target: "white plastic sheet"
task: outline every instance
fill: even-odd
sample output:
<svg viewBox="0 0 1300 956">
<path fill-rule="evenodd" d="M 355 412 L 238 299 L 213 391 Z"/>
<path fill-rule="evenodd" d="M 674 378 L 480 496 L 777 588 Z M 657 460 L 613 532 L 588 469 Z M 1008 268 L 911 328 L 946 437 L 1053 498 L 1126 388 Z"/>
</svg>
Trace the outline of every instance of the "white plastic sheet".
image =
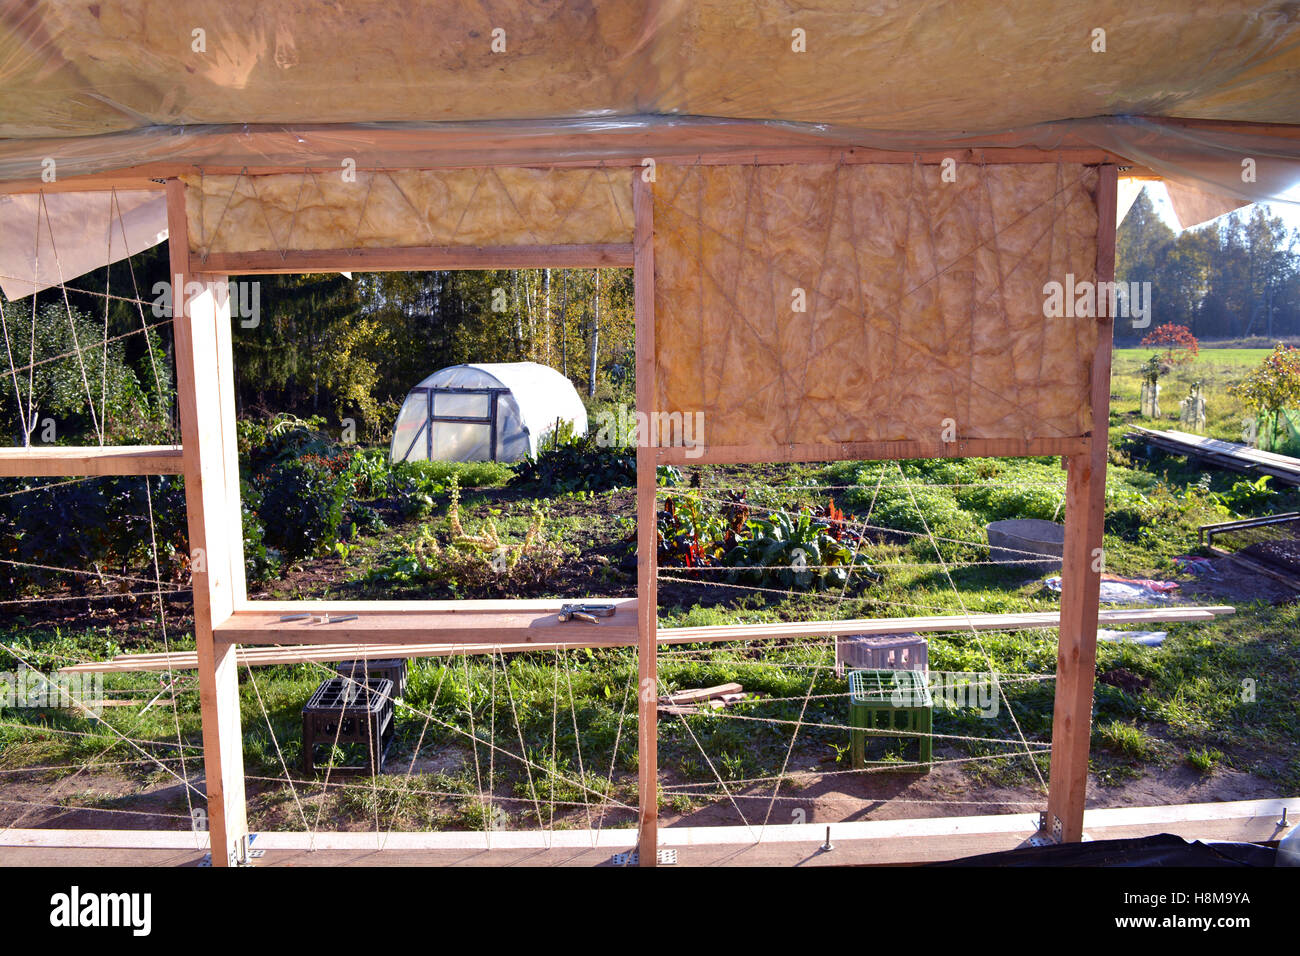
<svg viewBox="0 0 1300 956">
<path fill-rule="evenodd" d="M 101 192 L 0 195 L 0 288 L 9 302 L 27 296 L 143 251 L 168 239 L 165 196 L 162 192 L 140 191 Z"/>
</svg>

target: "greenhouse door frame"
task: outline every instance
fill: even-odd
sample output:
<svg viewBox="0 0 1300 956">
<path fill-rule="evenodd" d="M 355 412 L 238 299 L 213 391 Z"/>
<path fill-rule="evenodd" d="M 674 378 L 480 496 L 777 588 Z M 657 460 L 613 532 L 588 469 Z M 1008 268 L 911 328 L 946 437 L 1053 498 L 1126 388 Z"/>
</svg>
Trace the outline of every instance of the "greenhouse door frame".
<svg viewBox="0 0 1300 956">
<path fill-rule="evenodd" d="M 408 461 L 410 453 L 422 433 L 425 437 L 427 460 L 433 460 L 433 424 L 439 422 L 470 424 L 488 424 L 490 428 L 490 460 L 494 462 L 499 460 L 498 447 L 499 399 L 501 394 L 512 391 L 505 387 L 466 388 L 438 386 L 417 386 L 409 391 L 423 393 L 426 398 L 426 414 L 424 424 L 408 446 L 400 461 Z M 456 394 L 485 394 L 490 396 L 490 408 L 488 417 L 454 416 L 435 416 L 434 411 L 434 398 L 439 393 Z"/>
</svg>

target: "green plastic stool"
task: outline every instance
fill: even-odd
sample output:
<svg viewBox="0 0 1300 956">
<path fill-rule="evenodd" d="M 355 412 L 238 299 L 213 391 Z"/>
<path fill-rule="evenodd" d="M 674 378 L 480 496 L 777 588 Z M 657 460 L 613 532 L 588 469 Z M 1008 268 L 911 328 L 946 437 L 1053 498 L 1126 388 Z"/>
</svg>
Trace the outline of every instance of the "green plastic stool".
<svg viewBox="0 0 1300 956">
<path fill-rule="evenodd" d="M 897 765 L 898 769 L 929 774 L 933 759 L 933 703 L 925 673 L 909 670 L 872 669 L 851 671 L 849 675 L 852 764 L 855 769 L 869 765 L 865 758 L 865 739 L 869 730 L 873 736 L 887 736 L 879 731 L 901 731 L 922 734 L 913 738 L 903 735 L 904 739 L 916 739 L 919 747 L 918 763 Z M 894 765 L 886 761 L 871 761 L 871 765 Z"/>
</svg>

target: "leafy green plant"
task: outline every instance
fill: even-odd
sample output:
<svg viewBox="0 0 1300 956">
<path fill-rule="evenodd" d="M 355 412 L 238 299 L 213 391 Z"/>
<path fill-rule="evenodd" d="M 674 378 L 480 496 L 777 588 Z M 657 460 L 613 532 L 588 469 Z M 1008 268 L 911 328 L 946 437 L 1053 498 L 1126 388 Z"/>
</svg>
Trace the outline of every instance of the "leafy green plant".
<svg viewBox="0 0 1300 956">
<path fill-rule="evenodd" d="M 318 459 L 304 458 L 296 461 L 286 461 L 271 468 L 260 481 L 261 514 L 274 516 L 274 520 L 266 523 L 265 541 L 290 560 L 305 558 L 330 548 L 338 539 L 350 482 Z"/>
<path fill-rule="evenodd" d="M 1224 755 L 1220 750 L 1208 748 L 1195 748 L 1188 751 L 1186 760 L 1188 764 L 1202 773 L 1210 774 L 1222 760 Z"/>
<path fill-rule="evenodd" d="M 793 513 L 778 509 L 761 518 L 752 518 L 750 508 L 742 495 L 720 505 L 703 500 L 697 493 L 671 495 L 658 517 L 659 554 L 661 564 L 685 568 L 722 567 L 733 569 L 729 577 L 732 581 L 743 580 L 785 588 L 816 589 L 845 585 L 853 568 L 868 569 L 864 559 L 856 554 L 846 528 L 846 516 L 832 502 L 816 513 L 806 508 Z"/>
<path fill-rule="evenodd" d="M 1253 511 L 1271 502 L 1275 495 L 1274 491 L 1269 487 L 1270 476 L 1264 475 L 1253 481 L 1243 479 L 1235 481 L 1230 489 L 1217 495 L 1220 501 L 1234 512 L 1241 514 Z"/>
<path fill-rule="evenodd" d="M 596 492 L 634 485 L 636 480 L 635 451 L 624 447 L 602 446 L 592 434 L 563 441 L 520 464 L 508 485 L 541 496 L 548 496 L 579 491 Z"/>
<path fill-rule="evenodd" d="M 785 588 L 816 589 L 845 586 L 852 568 L 867 569 L 865 561 L 847 544 L 832 535 L 827 524 L 805 511 L 794 515 L 779 510 L 765 518 L 747 521 L 746 532 L 723 557 L 722 564 L 738 569 L 733 579 L 772 584 Z"/>
</svg>

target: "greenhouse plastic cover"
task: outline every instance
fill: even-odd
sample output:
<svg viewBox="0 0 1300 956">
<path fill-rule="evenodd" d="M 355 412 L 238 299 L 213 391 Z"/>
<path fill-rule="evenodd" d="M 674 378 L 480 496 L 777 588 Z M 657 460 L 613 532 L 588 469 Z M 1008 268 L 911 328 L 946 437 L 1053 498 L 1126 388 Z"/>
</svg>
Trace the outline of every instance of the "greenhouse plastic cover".
<svg viewBox="0 0 1300 956">
<path fill-rule="evenodd" d="M 509 461 L 537 454 L 541 441 L 554 431 L 557 421 L 570 422 L 575 437 L 587 434 L 587 412 L 571 382 L 558 371 L 536 362 L 462 364 L 439 370 L 418 383 L 420 388 L 463 389 L 507 388 L 509 393 L 501 396 L 498 407 L 497 459 Z M 434 422 L 434 460 L 490 460 L 489 426 L 469 423 Z M 424 393 L 412 390 L 403 405 L 396 422 L 390 456 L 394 461 L 423 459 L 427 448 L 419 441 L 407 460 L 405 453 L 427 417 Z M 486 416 L 486 409 L 469 408 L 473 395 L 455 397 L 459 405 L 454 414 L 477 417 Z M 446 398 L 440 394 L 435 397 L 435 414 L 447 413 L 438 403 Z"/>
<path fill-rule="evenodd" d="M 134 191 L 97 191 L 88 193 L 73 193 L 0 195 L 0 291 L 12 302 L 140 252 L 167 239 L 166 200 L 162 194 Z"/>
</svg>

